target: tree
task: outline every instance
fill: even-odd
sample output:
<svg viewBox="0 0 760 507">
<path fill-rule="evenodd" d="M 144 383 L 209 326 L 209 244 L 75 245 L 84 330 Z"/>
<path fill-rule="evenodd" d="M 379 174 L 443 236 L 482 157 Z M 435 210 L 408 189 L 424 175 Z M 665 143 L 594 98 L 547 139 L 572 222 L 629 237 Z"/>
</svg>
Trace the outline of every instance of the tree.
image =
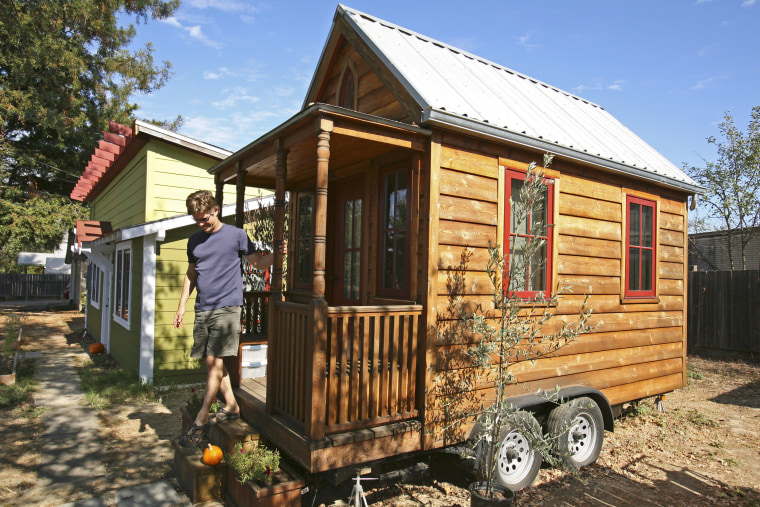
<svg viewBox="0 0 760 507">
<path fill-rule="evenodd" d="M 86 218 L 86 208 L 64 197 L 38 194 L 22 199 L 20 189 L 5 189 L 4 198 L 0 200 L 0 273 L 20 271 L 17 262 L 19 251 L 52 252 L 61 242 L 65 233 L 74 227 L 76 220 Z M 13 197 L 19 197 L 18 201 Z"/>
<path fill-rule="evenodd" d="M 137 23 L 170 17 L 179 6 L 179 0 L 6 0 L 0 10 L 0 161 L 5 167 L 6 177 L 3 183 L 10 186 L 68 195 L 82 172 L 94 146 L 109 120 L 129 124 L 138 106 L 129 99 L 136 93 L 146 94 L 162 87 L 170 76 L 170 62 L 154 63 L 152 44 L 136 51 L 127 49 L 136 32 L 134 25 L 118 26 L 118 13 L 135 16 Z"/>
<path fill-rule="evenodd" d="M 725 230 L 728 244 L 728 252 L 731 269 L 746 269 L 746 258 L 745 251 L 752 238 L 760 233 L 760 106 L 755 106 L 752 110 L 748 130 L 744 133 L 736 127 L 732 116 L 727 111 L 719 127 L 723 141 L 711 136 L 706 140 L 717 147 L 718 160 L 714 162 L 705 161 L 704 167 L 684 167 L 685 171 L 699 184 L 706 189 L 700 205 L 708 223 L 715 223 L 720 230 Z M 735 253 L 738 249 L 741 259 L 735 259 Z"/>
</svg>

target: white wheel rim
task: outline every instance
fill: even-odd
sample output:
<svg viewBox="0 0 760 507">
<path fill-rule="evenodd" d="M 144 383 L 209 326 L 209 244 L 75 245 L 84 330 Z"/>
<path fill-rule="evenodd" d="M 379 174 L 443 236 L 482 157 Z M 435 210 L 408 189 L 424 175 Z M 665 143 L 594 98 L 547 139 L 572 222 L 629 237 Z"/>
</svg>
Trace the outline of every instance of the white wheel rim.
<svg viewBox="0 0 760 507">
<path fill-rule="evenodd" d="M 573 419 L 571 426 L 568 432 L 568 450 L 574 461 L 583 462 L 591 456 L 596 446 L 597 434 L 595 424 L 593 419 L 588 413 L 581 413 Z"/>
<path fill-rule="evenodd" d="M 505 437 L 500 446 L 497 458 L 497 471 L 505 484 L 518 484 L 527 474 L 531 470 L 535 457 L 533 450 L 527 438 L 518 431 L 513 430 Z"/>
</svg>

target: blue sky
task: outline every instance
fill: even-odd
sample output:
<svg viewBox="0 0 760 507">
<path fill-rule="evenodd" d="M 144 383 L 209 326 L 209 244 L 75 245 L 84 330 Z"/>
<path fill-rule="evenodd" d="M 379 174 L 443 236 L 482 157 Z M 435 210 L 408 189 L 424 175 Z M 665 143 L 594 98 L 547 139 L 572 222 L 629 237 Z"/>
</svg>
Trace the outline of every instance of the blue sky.
<svg viewBox="0 0 760 507">
<path fill-rule="evenodd" d="M 746 130 L 751 109 L 760 103 L 760 0 L 477 0 L 444 2 L 424 0 L 346 0 L 345 5 L 457 47 L 597 103 L 678 166 L 703 164 L 703 159 L 713 160 L 716 154 L 705 138 L 719 135 L 718 124 L 728 110 L 741 130 Z M 181 114 L 186 122 L 180 133 L 236 151 L 299 111 L 331 26 L 338 2 L 323 0 L 260 1 L 237 0 L 185 0 L 173 19 L 138 25 L 135 47 L 152 41 L 156 60 L 170 60 L 175 72 L 167 85 L 156 93 L 135 97 L 140 118 L 170 120 Z"/>
</svg>

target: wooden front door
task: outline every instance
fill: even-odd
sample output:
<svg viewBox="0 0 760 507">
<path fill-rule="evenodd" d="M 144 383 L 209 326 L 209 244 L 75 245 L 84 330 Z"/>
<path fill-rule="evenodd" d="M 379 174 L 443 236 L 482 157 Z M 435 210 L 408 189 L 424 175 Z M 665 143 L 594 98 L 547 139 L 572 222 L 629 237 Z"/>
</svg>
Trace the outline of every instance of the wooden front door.
<svg viewBox="0 0 760 507">
<path fill-rule="evenodd" d="M 332 262 L 328 298 L 329 304 L 335 306 L 359 305 L 361 301 L 361 291 L 363 286 L 361 258 L 362 234 L 362 222 L 364 203 L 363 181 L 359 179 L 352 180 L 331 185 L 330 194 L 335 197 L 331 200 L 334 204 L 331 211 L 334 233 L 333 240 L 328 243 L 333 247 Z"/>
</svg>

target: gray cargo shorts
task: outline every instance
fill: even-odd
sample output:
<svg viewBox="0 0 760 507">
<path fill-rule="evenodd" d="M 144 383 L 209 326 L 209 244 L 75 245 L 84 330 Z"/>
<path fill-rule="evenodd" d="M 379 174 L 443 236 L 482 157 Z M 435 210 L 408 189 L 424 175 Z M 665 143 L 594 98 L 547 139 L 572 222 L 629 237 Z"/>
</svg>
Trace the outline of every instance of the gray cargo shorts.
<svg viewBox="0 0 760 507">
<path fill-rule="evenodd" d="M 241 329 L 242 306 L 228 306 L 222 308 L 206 311 L 196 312 L 193 331 L 194 343 L 191 352 L 191 358 L 201 359 L 207 356 L 220 357 L 237 356 Z"/>
</svg>

